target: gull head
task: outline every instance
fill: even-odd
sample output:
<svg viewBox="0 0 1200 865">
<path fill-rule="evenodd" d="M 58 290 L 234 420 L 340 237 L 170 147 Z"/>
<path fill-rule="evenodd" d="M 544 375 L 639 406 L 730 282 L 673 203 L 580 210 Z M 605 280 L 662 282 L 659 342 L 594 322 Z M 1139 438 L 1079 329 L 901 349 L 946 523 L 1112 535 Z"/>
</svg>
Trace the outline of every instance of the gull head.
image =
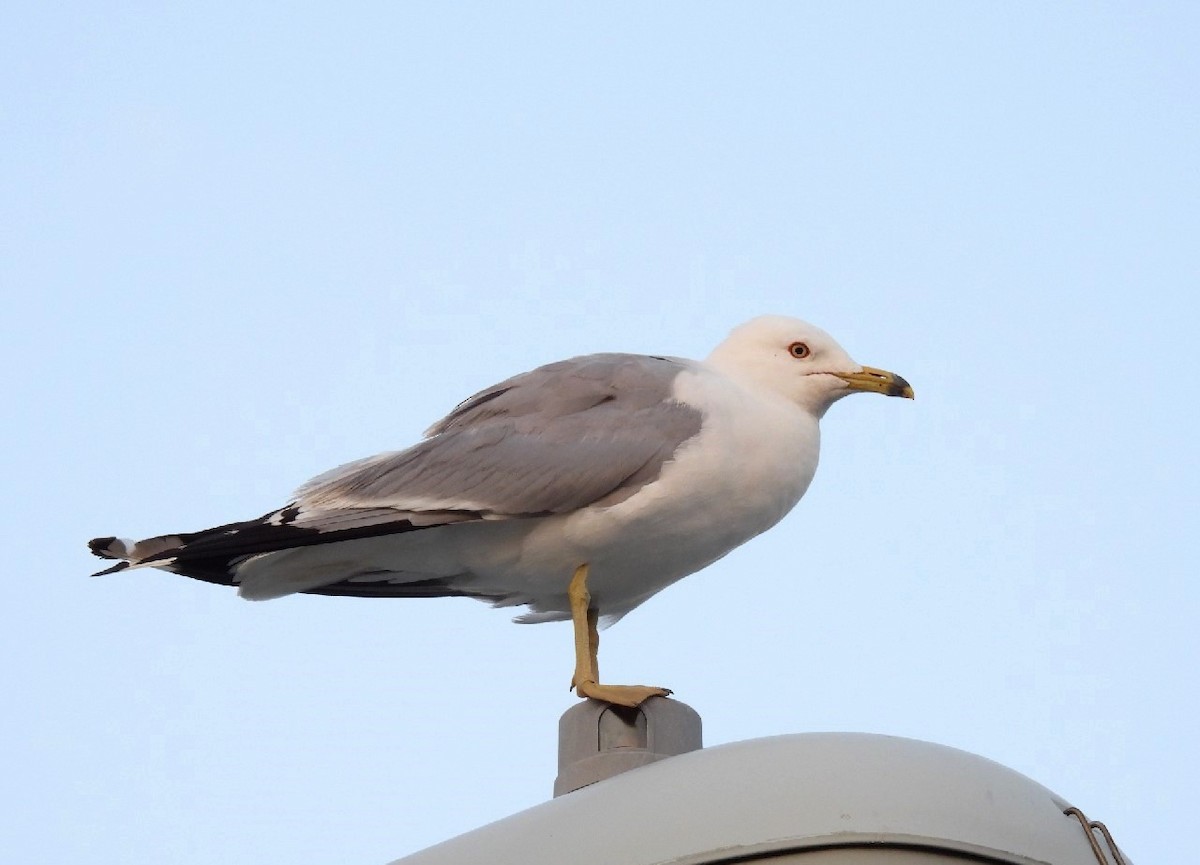
<svg viewBox="0 0 1200 865">
<path fill-rule="evenodd" d="M 909 383 L 897 374 L 857 364 L 836 341 L 820 328 L 798 319 L 781 316 L 761 316 L 739 326 L 712 352 L 706 362 L 730 378 L 756 390 L 772 392 L 797 404 L 817 417 L 821 417 L 833 402 L 853 392 L 870 392 L 913 399 L 915 394 Z"/>
</svg>

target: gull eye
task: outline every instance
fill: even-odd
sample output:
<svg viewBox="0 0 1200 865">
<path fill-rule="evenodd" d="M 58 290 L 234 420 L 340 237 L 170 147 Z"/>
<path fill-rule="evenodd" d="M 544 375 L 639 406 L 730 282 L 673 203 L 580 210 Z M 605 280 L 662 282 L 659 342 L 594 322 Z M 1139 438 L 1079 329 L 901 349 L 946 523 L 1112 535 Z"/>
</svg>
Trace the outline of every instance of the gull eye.
<svg viewBox="0 0 1200 865">
<path fill-rule="evenodd" d="M 798 359 L 804 359 L 811 355 L 811 351 L 807 344 L 802 342 L 794 342 L 789 345 L 788 350 L 791 356 Z"/>
</svg>

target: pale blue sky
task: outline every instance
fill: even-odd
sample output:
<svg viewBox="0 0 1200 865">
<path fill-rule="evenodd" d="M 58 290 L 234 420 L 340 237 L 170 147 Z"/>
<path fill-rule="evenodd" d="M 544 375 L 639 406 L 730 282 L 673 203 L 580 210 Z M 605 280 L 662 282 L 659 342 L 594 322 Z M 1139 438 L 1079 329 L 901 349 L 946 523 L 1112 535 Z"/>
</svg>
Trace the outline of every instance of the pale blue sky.
<svg viewBox="0 0 1200 865">
<path fill-rule="evenodd" d="M 568 355 L 611 349 L 702 357 L 734 324 L 764 311 L 804 317 L 830 330 L 859 361 L 901 372 L 917 389 L 916 403 L 859 396 L 835 406 L 825 421 L 823 462 L 809 495 L 780 527 L 650 601 L 606 634 L 601 662 L 610 680 L 667 684 L 704 716 L 708 744 L 811 729 L 879 731 L 964 747 L 1026 773 L 1104 821 L 1142 865 L 1189 862 L 1197 774 L 1196 334 L 1200 277 L 1200 12 L 1187 3 L 531 4 L 81 4 L 10 4 L 0 16 L 0 279 L 5 291 L 7 570 L 0 846 L 9 862 L 379 864 L 547 799 L 553 781 L 557 716 L 572 704 L 567 626 L 518 627 L 482 604 L 298 597 L 253 605 L 218 587 L 144 570 L 92 581 L 86 538 L 195 529 L 268 511 L 306 478 L 342 461 L 405 445 L 462 397 L 502 377 Z"/>
</svg>

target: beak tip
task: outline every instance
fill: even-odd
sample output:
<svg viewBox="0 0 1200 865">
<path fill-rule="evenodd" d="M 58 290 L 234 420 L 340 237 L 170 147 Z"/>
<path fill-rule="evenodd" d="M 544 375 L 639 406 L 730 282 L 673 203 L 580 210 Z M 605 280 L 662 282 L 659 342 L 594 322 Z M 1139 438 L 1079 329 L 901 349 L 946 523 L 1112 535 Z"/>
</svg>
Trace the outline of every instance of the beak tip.
<svg viewBox="0 0 1200 865">
<path fill-rule="evenodd" d="M 902 376 L 894 375 L 894 389 L 890 393 L 891 395 L 909 399 L 915 399 L 915 394 L 913 388 Z"/>
<path fill-rule="evenodd" d="M 853 390 L 874 392 L 888 396 L 915 399 L 914 391 L 910 384 L 902 377 L 893 373 L 871 367 L 861 367 L 860 372 L 848 373 L 833 373 L 839 378 L 846 382 L 849 388 Z"/>
</svg>

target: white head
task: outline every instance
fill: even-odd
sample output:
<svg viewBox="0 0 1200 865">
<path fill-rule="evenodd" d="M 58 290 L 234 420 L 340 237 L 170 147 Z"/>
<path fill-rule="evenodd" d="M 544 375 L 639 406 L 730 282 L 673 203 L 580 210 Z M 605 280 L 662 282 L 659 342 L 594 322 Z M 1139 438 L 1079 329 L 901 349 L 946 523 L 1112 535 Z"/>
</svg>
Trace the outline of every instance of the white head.
<svg viewBox="0 0 1200 865">
<path fill-rule="evenodd" d="M 723 373 L 749 387 L 778 394 L 801 406 L 818 418 L 837 400 L 855 391 L 867 391 L 913 398 L 913 390 L 903 378 L 892 373 L 859 365 L 824 331 L 801 320 L 782 316 L 761 316 L 737 327 L 710 355 L 707 362 Z"/>
</svg>

